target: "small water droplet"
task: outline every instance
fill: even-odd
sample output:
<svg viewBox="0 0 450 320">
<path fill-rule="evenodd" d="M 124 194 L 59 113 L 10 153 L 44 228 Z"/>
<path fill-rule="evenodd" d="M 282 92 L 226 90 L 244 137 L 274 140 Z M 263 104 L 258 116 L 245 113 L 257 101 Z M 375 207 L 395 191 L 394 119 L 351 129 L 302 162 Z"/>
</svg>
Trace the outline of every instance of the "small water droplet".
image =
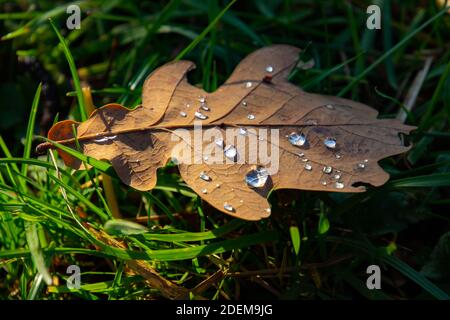
<svg viewBox="0 0 450 320">
<path fill-rule="evenodd" d="M 186 107 L 189 108 L 190 108 L 190 104 L 186 104 Z"/>
<path fill-rule="evenodd" d="M 245 201 L 241 199 L 240 202 L 241 203 L 243 203 Z"/>
<path fill-rule="evenodd" d="M 208 159 L 208 156 L 205 156 L 203 157 L 204 161 L 208 161 L 209 157 Z"/>
<path fill-rule="evenodd" d="M 252 82 L 249 81 L 245 83 L 245 87 L 248 88 L 252 87 Z"/>
<path fill-rule="evenodd" d="M 204 194 L 208 193 L 207 192 L 207 189 L 205 188 L 204 188 L 200 191 Z"/>
<path fill-rule="evenodd" d="M 200 97 L 199 100 L 200 103 L 205 103 L 206 100 L 205 97 Z"/>
<path fill-rule="evenodd" d="M 258 140 L 263 141 L 264 139 L 261 135 L 260 137 L 259 135 Z"/>
<path fill-rule="evenodd" d="M 251 114 L 248 114 L 247 118 L 250 120 L 254 120 L 255 119 L 255 115 Z"/>
<path fill-rule="evenodd" d="M 363 169 L 367 166 L 363 163 L 358 163 L 358 167 L 359 169 Z"/>
<path fill-rule="evenodd" d="M 242 101 L 242 105 L 245 106 L 247 106 L 247 102 L 246 101 Z"/>
<path fill-rule="evenodd" d="M 308 163 L 307 162 L 304 166 L 305 170 L 310 171 L 312 170 L 312 165 Z"/>
<path fill-rule="evenodd" d="M 209 175 L 208 175 L 203 171 L 202 171 L 199 176 L 202 180 L 207 181 L 211 181 L 211 179 Z"/>
<path fill-rule="evenodd" d="M 270 214 L 271 212 L 271 208 L 267 208 L 266 207 L 265 212 Z"/>
<path fill-rule="evenodd" d="M 334 108 L 334 106 L 330 104 L 327 104 L 326 107 L 327 108 L 331 110 L 335 109 Z"/>
<path fill-rule="evenodd" d="M 318 121 L 315 119 L 309 119 L 304 122 L 308 125 L 318 125 Z"/>
<path fill-rule="evenodd" d="M 332 171 L 332 167 L 330 166 L 326 166 L 323 168 L 323 172 L 327 174 L 330 174 Z"/>
<path fill-rule="evenodd" d="M 206 104 L 202 103 L 201 105 L 201 109 L 205 110 L 206 111 L 210 111 L 210 109 Z"/>
<path fill-rule="evenodd" d="M 227 145 L 224 150 L 224 153 L 226 157 L 232 160 L 236 160 L 235 159 L 237 155 L 237 150 L 234 145 Z"/>
<path fill-rule="evenodd" d="M 195 112 L 195 117 L 201 120 L 204 120 L 208 118 L 208 117 L 200 112 L 196 111 L 198 112 Z"/>
<path fill-rule="evenodd" d="M 335 138 L 327 137 L 324 141 L 324 143 L 327 148 L 334 149 L 336 146 L 336 140 Z"/>
<path fill-rule="evenodd" d="M 180 116 L 185 117 L 187 116 L 186 112 L 181 111 L 180 114 Z"/>
<path fill-rule="evenodd" d="M 215 144 L 220 147 L 223 148 L 224 144 L 224 143 L 223 139 L 219 138 L 215 140 Z"/>
<path fill-rule="evenodd" d="M 239 129 L 239 133 L 242 135 L 246 135 L 248 131 L 247 128 L 242 127 Z"/>
<path fill-rule="evenodd" d="M 106 142 L 112 140 L 116 139 L 118 137 L 115 135 L 113 136 L 105 136 L 101 138 L 97 139 L 94 139 L 95 142 L 100 143 Z"/>
<path fill-rule="evenodd" d="M 327 184 L 327 181 L 323 181 L 320 183 L 324 186 L 328 185 Z"/>
<path fill-rule="evenodd" d="M 220 188 L 220 184 L 218 183 L 214 186 L 216 186 L 216 188 Z"/>
<path fill-rule="evenodd" d="M 288 136 L 289 142 L 293 145 L 297 146 L 301 146 L 305 145 L 306 141 L 306 138 L 304 134 L 303 133 L 299 134 L 295 132 L 293 132 Z"/>
<path fill-rule="evenodd" d="M 335 185 L 336 188 L 339 189 L 343 189 L 344 188 L 344 184 L 340 182 L 336 182 Z"/>
<path fill-rule="evenodd" d="M 337 180 L 338 180 L 342 177 L 341 176 L 340 174 L 336 174 L 335 176 L 334 174 L 334 179 Z"/>
<path fill-rule="evenodd" d="M 224 204 L 224 208 L 226 211 L 233 212 L 234 210 L 233 206 L 232 205 L 225 202 Z"/>
<path fill-rule="evenodd" d="M 338 154 L 336 154 L 335 157 L 337 159 L 341 159 L 342 157 L 342 155 Z"/>
<path fill-rule="evenodd" d="M 268 179 L 269 175 L 267 170 L 263 167 L 259 167 L 255 169 L 248 172 L 245 177 L 245 180 L 248 185 L 254 188 L 258 188 L 263 187 L 266 183 Z"/>
<path fill-rule="evenodd" d="M 303 153 L 298 153 L 297 155 L 300 157 L 304 157 L 305 154 Z"/>
<path fill-rule="evenodd" d="M 306 162 L 310 161 L 306 158 L 301 159 L 302 162 Z"/>
<path fill-rule="evenodd" d="M 270 65 L 268 65 L 265 69 L 266 72 L 272 73 L 273 71 L 273 67 Z"/>
<path fill-rule="evenodd" d="M 370 160 L 366 159 L 365 158 L 364 163 L 368 163 L 369 161 Z"/>
</svg>

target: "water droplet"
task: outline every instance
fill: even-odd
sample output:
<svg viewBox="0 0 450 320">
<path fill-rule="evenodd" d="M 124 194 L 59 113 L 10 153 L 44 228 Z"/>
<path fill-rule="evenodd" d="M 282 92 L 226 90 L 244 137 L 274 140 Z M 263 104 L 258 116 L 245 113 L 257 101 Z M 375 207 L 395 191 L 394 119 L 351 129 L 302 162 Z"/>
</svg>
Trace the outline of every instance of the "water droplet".
<svg viewBox="0 0 450 320">
<path fill-rule="evenodd" d="M 312 165 L 308 163 L 307 162 L 304 166 L 305 170 L 310 171 L 312 170 Z"/>
<path fill-rule="evenodd" d="M 367 166 L 363 163 L 359 163 L 358 166 L 359 169 L 363 169 Z"/>
<path fill-rule="evenodd" d="M 327 104 L 326 107 L 327 108 L 331 110 L 335 109 L 334 108 L 334 106 L 330 104 Z"/>
<path fill-rule="evenodd" d="M 240 202 L 241 203 L 243 203 L 245 201 L 241 199 Z"/>
<path fill-rule="evenodd" d="M 205 97 L 200 97 L 199 100 L 200 103 L 205 103 L 206 100 Z"/>
<path fill-rule="evenodd" d="M 218 183 L 214 186 L 216 186 L 216 188 L 220 188 L 220 184 Z"/>
<path fill-rule="evenodd" d="M 271 212 L 271 208 L 267 208 L 266 207 L 265 212 L 270 214 Z"/>
<path fill-rule="evenodd" d="M 335 176 L 334 174 L 334 179 L 337 180 L 338 180 L 342 177 L 341 176 L 340 174 L 336 174 Z"/>
<path fill-rule="evenodd" d="M 255 169 L 248 172 L 245 177 L 245 180 L 248 185 L 254 188 L 258 188 L 263 187 L 266 183 L 268 179 L 269 175 L 267 170 L 263 167 L 259 167 Z"/>
<path fill-rule="evenodd" d="M 290 143 L 293 145 L 298 146 L 303 146 L 306 142 L 306 138 L 304 134 L 299 134 L 295 132 L 292 132 L 289 136 L 288 138 Z"/>
<path fill-rule="evenodd" d="M 208 175 L 203 171 L 202 171 L 199 176 L 202 180 L 207 181 L 211 181 L 211 179 L 209 175 Z"/>
<path fill-rule="evenodd" d="M 301 159 L 302 162 L 306 162 L 310 161 L 306 158 Z"/>
<path fill-rule="evenodd" d="M 207 189 L 205 188 L 204 188 L 200 191 L 204 194 L 208 193 L 207 192 Z"/>
<path fill-rule="evenodd" d="M 190 104 L 186 104 L 186 107 L 189 108 L 190 108 Z"/>
<path fill-rule="evenodd" d="M 305 121 L 306 124 L 311 125 L 318 125 L 318 121 L 315 119 L 309 119 Z"/>
<path fill-rule="evenodd" d="M 206 110 L 204 111 L 209 111 L 210 109 L 206 104 L 202 103 L 201 105 L 201 109 Z"/>
<path fill-rule="evenodd" d="M 118 137 L 115 135 L 113 136 L 106 136 L 98 139 L 94 139 L 95 142 L 100 143 L 106 142 L 112 140 L 116 139 Z"/>
<path fill-rule="evenodd" d="M 336 154 L 335 157 L 336 159 L 340 159 L 343 157 L 339 154 Z"/>
<path fill-rule="evenodd" d="M 200 112 L 196 111 L 198 112 L 195 112 L 195 117 L 201 120 L 204 120 L 208 118 L 208 117 Z"/>
<path fill-rule="evenodd" d="M 334 149 L 336 146 L 336 140 L 335 138 L 327 137 L 324 141 L 324 143 L 327 148 Z"/>
<path fill-rule="evenodd" d="M 297 155 L 300 157 L 304 157 L 305 154 L 303 153 L 298 153 Z"/>
<path fill-rule="evenodd" d="M 252 87 L 252 82 L 249 81 L 245 83 L 245 87 L 248 88 Z"/>
<path fill-rule="evenodd" d="M 215 140 L 215 144 L 220 147 L 223 148 L 224 144 L 224 143 L 223 139 L 219 138 Z"/>
<path fill-rule="evenodd" d="M 181 111 L 180 114 L 180 116 L 185 117 L 187 116 L 186 112 Z"/>
<path fill-rule="evenodd" d="M 324 186 L 328 185 L 327 184 L 327 181 L 323 181 L 320 183 Z"/>
<path fill-rule="evenodd" d="M 273 72 L 273 67 L 270 65 L 268 65 L 265 69 L 265 71 L 270 73 Z"/>
<path fill-rule="evenodd" d="M 234 145 L 227 145 L 224 150 L 224 153 L 226 157 L 232 160 L 236 160 L 235 159 L 237 155 L 237 150 Z"/>
<path fill-rule="evenodd" d="M 239 133 L 242 135 L 246 135 L 248 131 L 247 128 L 242 127 L 242 128 L 239 129 Z"/>
<path fill-rule="evenodd" d="M 259 139 L 257 140 L 263 141 L 265 139 L 261 136 L 257 138 Z"/>
<path fill-rule="evenodd" d="M 245 106 L 247 106 L 247 102 L 246 101 L 242 101 L 242 105 Z"/>
<path fill-rule="evenodd" d="M 224 208 L 226 211 L 233 212 L 234 210 L 233 206 L 232 205 L 225 202 L 224 204 Z"/>
<path fill-rule="evenodd" d="M 335 185 L 336 188 L 339 189 L 343 189 L 344 188 L 344 184 L 340 182 L 336 182 Z"/>
<path fill-rule="evenodd" d="M 369 161 L 370 160 L 366 159 L 365 158 L 364 163 L 368 163 Z"/>
<path fill-rule="evenodd" d="M 203 157 L 204 161 L 208 161 L 209 157 L 208 159 L 208 156 L 205 156 Z"/>
<path fill-rule="evenodd" d="M 255 119 L 255 115 L 251 114 L 250 114 L 246 117 L 250 120 L 254 120 Z"/>
<path fill-rule="evenodd" d="M 326 166 L 323 168 L 323 172 L 327 174 L 330 174 L 332 171 L 332 167 L 330 166 Z"/>
</svg>

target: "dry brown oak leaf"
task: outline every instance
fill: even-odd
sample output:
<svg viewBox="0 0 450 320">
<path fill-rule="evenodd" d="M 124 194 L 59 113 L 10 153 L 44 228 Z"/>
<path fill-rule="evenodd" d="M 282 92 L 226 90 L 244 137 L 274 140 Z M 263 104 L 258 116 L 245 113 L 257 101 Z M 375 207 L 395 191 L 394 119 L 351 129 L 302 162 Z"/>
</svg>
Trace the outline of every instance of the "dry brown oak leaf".
<svg viewBox="0 0 450 320">
<path fill-rule="evenodd" d="M 189 84 L 186 73 L 196 67 L 191 61 L 175 61 L 162 66 L 149 75 L 143 86 L 142 104 L 132 111 L 118 104 L 109 104 L 96 110 L 87 121 L 80 123 L 69 120 L 59 122 L 52 127 L 48 134 L 49 139 L 75 148 L 73 124 L 76 128 L 77 139 L 82 152 L 87 156 L 110 161 L 121 180 L 133 188 L 144 191 L 152 189 L 156 183 L 156 171 L 171 159 L 177 160 L 181 177 L 203 199 L 222 212 L 247 220 L 257 220 L 270 216 L 270 207 L 266 197 L 271 190 L 284 188 L 341 192 L 365 192 L 362 183 L 379 186 L 386 182 L 390 176 L 376 163 L 381 159 L 407 151 L 399 133 L 406 134 L 415 128 L 392 119 L 377 119 L 378 112 L 364 104 L 337 97 L 304 92 L 287 80 L 290 71 L 296 67 L 300 49 L 286 45 L 273 45 L 254 52 L 241 61 L 227 81 L 212 94 Z M 77 169 L 81 167 L 81 162 L 58 149 L 67 166 Z"/>
</svg>

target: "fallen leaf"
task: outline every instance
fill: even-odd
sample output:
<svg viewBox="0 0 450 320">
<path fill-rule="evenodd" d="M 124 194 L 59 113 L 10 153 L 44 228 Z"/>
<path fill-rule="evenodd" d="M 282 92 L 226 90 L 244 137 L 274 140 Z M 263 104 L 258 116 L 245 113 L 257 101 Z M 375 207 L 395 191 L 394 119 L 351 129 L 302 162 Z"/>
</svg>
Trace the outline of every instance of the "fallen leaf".
<svg viewBox="0 0 450 320">
<path fill-rule="evenodd" d="M 300 49 L 286 45 L 274 45 L 256 51 L 241 61 L 227 81 L 213 93 L 208 93 L 188 83 L 186 74 L 196 66 L 188 61 L 171 62 L 155 70 L 146 80 L 143 87 L 142 104 L 132 111 L 118 104 L 110 104 L 96 110 L 87 121 L 80 123 L 69 120 L 58 122 L 49 130 L 48 139 L 74 148 L 77 141 L 83 153 L 91 157 L 110 161 L 122 181 L 133 188 L 144 191 L 155 187 L 157 169 L 164 166 L 175 155 L 181 176 L 190 187 L 205 200 L 222 212 L 247 220 L 257 220 L 270 216 L 270 207 L 266 197 L 271 190 L 286 188 L 340 192 L 362 192 L 366 189 L 361 183 L 379 186 L 386 182 L 390 176 L 376 163 L 381 159 L 407 151 L 399 134 L 406 134 L 415 128 L 393 119 L 377 119 L 377 111 L 361 103 L 337 97 L 304 92 L 287 80 L 290 71 L 297 66 Z M 82 162 L 58 149 L 66 165 L 78 170 Z M 195 134 L 204 135 L 199 147 L 195 142 Z M 75 142 L 72 126 L 76 127 L 77 137 Z M 202 129 L 194 130 L 198 122 Z M 180 161 L 179 154 L 187 156 Z M 226 154 L 221 161 L 216 160 Z M 220 135 L 224 141 L 220 143 Z"/>
</svg>

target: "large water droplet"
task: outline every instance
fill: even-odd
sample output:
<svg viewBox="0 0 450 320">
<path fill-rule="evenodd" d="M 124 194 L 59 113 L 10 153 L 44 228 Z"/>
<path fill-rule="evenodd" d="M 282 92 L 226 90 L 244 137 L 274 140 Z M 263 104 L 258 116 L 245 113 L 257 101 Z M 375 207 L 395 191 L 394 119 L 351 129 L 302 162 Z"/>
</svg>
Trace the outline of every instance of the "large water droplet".
<svg viewBox="0 0 450 320">
<path fill-rule="evenodd" d="M 268 65 L 265 69 L 266 72 L 272 73 L 273 71 L 273 67 L 270 65 Z"/>
<path fill-rule="evenodd" d="M 299 134 L 295 132 L 292 132 L 288 137 L 289 141 L 292 145 L 299 146 L 303 146 L 306 142 L 306 138 L 304 134 L 303 133 Z"/>
<path fill-rule="evenodd" d="M 224 143 L 223 139 L 219 138 L 215 140 L 215 144 L 220 147 L 223 148 L 224 144 Z"/>
<path fill-rule="evenodd" d="M 195 113 L 195 117 L 201 120 L 204 120 L 208 118 L 209 117 L 205 115 L 198 111 L 196 112 Z"/>
<path fill-rule="evenodd" d="M 233 206 L 232 205 L 225 202 L 224 204 L 224 208 L 226 211 L 233 212 L 234 210 Z"/>
<path fill-rule="evenodd" d="M 330 166 L 326 166 L 323 168 L 323 172 L 327 174 L 330 174 L 332 171 L 332 167 Z"/>
<path fill-rule="evenodd" d="M 255 188 L 259 188 L 263 187 L 266 183 L 268 179 L 269 175 L 267 170 L 263 167 L 259 167 L 255 169 L 248 172 L 245 177 L 245 180 L 248 185 Z"/>
<path fill-rule="evenodd" d="M 344 188 L 344 184 L 340 182 L 336 182 L 335 185 L 336 188 L 339 189 L 343 189 Z"/>
<path fill-rule="evenodd" d="M 242 127 L 239 129 L 239 133 L 242 135 L 246 135 L 248 131 L 247 128 Z"/>
<path fill-rule="evenodd" d="M 211 181 L 211 177 L 208 175 L 203 171 L 202 171 L 199 176 L 202 180 L 207 181 Z"/>
<path fill-rule="evenodd" d="M 251 114 L 248 114 L 247 118 L 250 120 L 254 120 L 255 119 L 255 115 Z"/>
<path fill-rule="evenodd" d="M 232 160 L 236 160 L 235 159 L 237 155 L 237 150 L 234 145 L 227 145 L 224 150 L 224 153 L 226 157 Z"/>
<path fill-rule="evenodd" d="M 324 141 L 324 143 L 327 148 L 334 149 L 336 146 L 336 140 L 335 138 L 327 137 Z"/>
</svg>

